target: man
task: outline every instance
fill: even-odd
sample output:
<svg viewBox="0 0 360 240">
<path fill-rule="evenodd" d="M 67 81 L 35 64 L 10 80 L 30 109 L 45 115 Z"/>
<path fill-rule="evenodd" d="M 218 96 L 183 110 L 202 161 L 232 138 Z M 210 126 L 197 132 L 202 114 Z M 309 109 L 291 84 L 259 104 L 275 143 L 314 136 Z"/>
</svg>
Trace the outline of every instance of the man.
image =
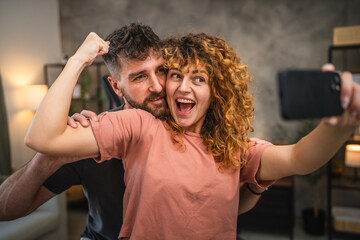
<svg viewBox="0 0 360 240">
<path fill-rule="evenodd" d="M 124 181 L 124 170 L 120 159 L 114 159 L 98 164 L 91 158 L 68 164 L 66 159 L 49 157 L 38 153 L 30 162 L 7 179 L 0 187 L 0 220 L 11 220 L 29 214 L 46 201 L 74 185 L 82 184 L 89 206 L 89 214 L 86 227 L 82 235 L 82 239 L 117 239 L 122 223 L 122 201 L 125 188 Z M 131 24 L 117 30 L 108 36 L 105 40 L 110 42 L 109 53 L 103 57 L 111 75 L 109 80 L 116 94 L 123 98 L 125 103 L 122 109 L 135 108 L 140 108 L 151 113 L 156 117 L 161 117 L 166 108 L 164 87 L 166 78 L 166 74 L 162 66 L 162 59 L 160 51 L 160 40 L 150 27 L 139 24 Z M 242 190 L 240 210 L 245 212 L 254 206 L 259 197 L 245 188 Z M 86 118 L 77 114 L 74 118 L 80 121 L 83 126 L 88 125 Z M 250 186 L 253 192 L 259 192 L 264 191 L 256 186 Z M 84 112 L 87 117 L 96 118 L 96 115 L 90 112 Z M 77 126 L 74 121 L 70 119 L 69 124 L 75 127 Z M 242 200 L 245 196 L 246 201 Z"/>
</svg>

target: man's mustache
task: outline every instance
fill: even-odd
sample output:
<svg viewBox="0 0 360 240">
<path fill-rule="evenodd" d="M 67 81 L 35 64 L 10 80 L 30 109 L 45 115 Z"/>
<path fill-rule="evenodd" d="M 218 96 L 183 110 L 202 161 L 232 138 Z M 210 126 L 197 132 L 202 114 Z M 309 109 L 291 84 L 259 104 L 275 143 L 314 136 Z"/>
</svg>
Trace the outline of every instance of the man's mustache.
<svg viewBox="0 0 360 240">
<path fill-rule="evenodd" d="M 165 98 L 166 96 L 165 90 L 161 91 L 163 92 L 157 93 L 152 93 L 146 98 L 145 98 L 144 102 L 151 101 L 152 99 L 159 98 Z"/>
</svg>

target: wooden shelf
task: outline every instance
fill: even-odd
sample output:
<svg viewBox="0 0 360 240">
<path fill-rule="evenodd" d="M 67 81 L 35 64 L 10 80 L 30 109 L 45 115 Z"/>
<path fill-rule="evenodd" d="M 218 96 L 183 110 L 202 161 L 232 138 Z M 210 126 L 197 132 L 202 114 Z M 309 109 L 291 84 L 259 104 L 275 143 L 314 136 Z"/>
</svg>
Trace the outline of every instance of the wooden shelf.
<svg viewBox="0 0 360 240">
<path fill-rule="evenodd" d="M 79 83 L 82 87 L 86 86 L 87 94 L 90 95 L 90 99 L 78 98 L 72 98 L 72 104 L 69 115 L 72 115 L 73 113 L 80 112 L 84 109 L 93 111 L 98 114 L 107 110 L 107 100 L 105 91 L 103 86 L 101 82 L 101 78 L 105 75 L 108 75 L 109 73 L 104 63 L 105 62 L 95 62 L 86 68 L 83 72 L 87 71 L 86 76 L 87 81 L 86 85 L 82 85 L 83 83 L 79 78 Z M 45 80 L 49 88 L 61 72 L 65 65 L 61 63 L 50 63 L 44 65 L 44 70 Z M 87 80 L 90 78 L 90 81 Z"/>
<path fill-rule="evenodd" d="M 331 166 L 333 164 L 328 164 L 327 171 L 328 176 L 327 187 L 327 203 L 328 227 L 328 240 L 333 239 L 334 236 L 339 237 L 342 239 L 360 239 L 359 234 L 339 231 L 334 230 L 334 218 L 332 210 L 333 208 L 333 198 L 332 194 L 333 190 L 344 191 L 360 191 L 360 179 L 354 182 L 354 168 L 349 168 L 344 165 L 345 151 L 345 145 L 348 144 L 360 144 L 360 136 L 355 136 L 347 141 L 344 146 L 338 151 L 333 160 L 342 161 L 342 174 L 339 176 L 333 176 Z M 333 51 L 339 52 L 341 51 L 346 52 L 355 50 L 360 53 L 360 43 L 355 45 L 335 46 L 331 45 L 328 50 L 328 62 L 333 63 L 334 58 Z M 350 66 L 347 58 L 343 56 L 343 68 L 345 68 L 348 70 L 358 71 L 358 69 L 348 69 Z M 357 66 L 360 61 L 355 61 L 355 65 Z M 360 56 L 360 54 L 357 55 Z M 351 63 L 354 64 L 354 62 Z"/>
</svg>

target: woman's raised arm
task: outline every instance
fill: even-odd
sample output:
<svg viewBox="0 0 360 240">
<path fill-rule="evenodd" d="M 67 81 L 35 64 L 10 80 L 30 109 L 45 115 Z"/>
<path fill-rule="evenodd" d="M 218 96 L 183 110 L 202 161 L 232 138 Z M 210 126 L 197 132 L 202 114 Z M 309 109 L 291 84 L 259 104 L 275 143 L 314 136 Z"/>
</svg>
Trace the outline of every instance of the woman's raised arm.
<svg viewBox="0 0 360 240">
<path fill-rule="evenodd" d="M 98 154 L 99 150 L 93 133 L 91 128 L 84 128 L 79 125 L 75 130 L 67 125 L 67 119 L 73 91 L 80 74 L 85 67 L 90 65 L 94 61 L 96 57 L 107 53 L 109 44 L 103 40 L 95 33 L 90 33 L 75 54 L 69 60 L 61 73 L 50 89 L 38 108 L 30 127 L 25 138 L 25 144 L 36 151 L 51 155 L 72 156 L 83 157 Z"/>
<path fill-rule="evenodd" d="M 341 98 L 344 111 L 341 117 L 333 117 L 322 120 L 318 127 L 294 145 L 280 146 L 271 146 L 264 150 L 261 161 L 261 166 L 257 174 L 257 178 L 263 180 L 273 180 L 292 175 L 302 175 L 310 173 L 319 168 L 329 161 L 332 157 L 351 135 L 360 123 L 360 85 L 353 81 L 351 73 L 345 71 L 341 76 L 342 81 Z M 330 64 L 323 65 L 323 70 L 334 70 L 334 66 Z"/>
</svg>

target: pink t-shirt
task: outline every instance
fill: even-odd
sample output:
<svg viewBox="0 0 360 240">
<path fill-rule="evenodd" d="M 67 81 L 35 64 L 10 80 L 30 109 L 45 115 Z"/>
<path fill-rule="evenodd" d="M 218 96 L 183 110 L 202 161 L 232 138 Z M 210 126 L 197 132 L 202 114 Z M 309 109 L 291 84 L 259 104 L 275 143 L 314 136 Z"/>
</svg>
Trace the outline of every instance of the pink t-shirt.
<svg viewBox="0 0 360 240">
<path fill-rule="evenodd" d="M 155 118 L 150 114 L 141 110 L 132 109 L 115 112 L 101 114 L 99 122 L 91 122 L 92 126 L 100 151 L 98 162 L 114 158 L 122 158 L 125 171 L 125 185 L 123 223 L 119 237 L 129 237 L 133 240 L 142 239 L 194 239 L 198 240 L 219 239 L 235 239 L 239 196 L 239 181 L 258 184 L 264 187 L 271 185 L 272 181 L 257 183 L 255 177 L 263 150 L 271 143 L 253 139 L 246 155 L 247 165 L 240 171 L 231 170 L 219 171 L 212 154 L 208 152 L 199 134 L 188 132 L 184 134 L 185 149 L 174 143 L 165 123 Z"/>
</svg>

